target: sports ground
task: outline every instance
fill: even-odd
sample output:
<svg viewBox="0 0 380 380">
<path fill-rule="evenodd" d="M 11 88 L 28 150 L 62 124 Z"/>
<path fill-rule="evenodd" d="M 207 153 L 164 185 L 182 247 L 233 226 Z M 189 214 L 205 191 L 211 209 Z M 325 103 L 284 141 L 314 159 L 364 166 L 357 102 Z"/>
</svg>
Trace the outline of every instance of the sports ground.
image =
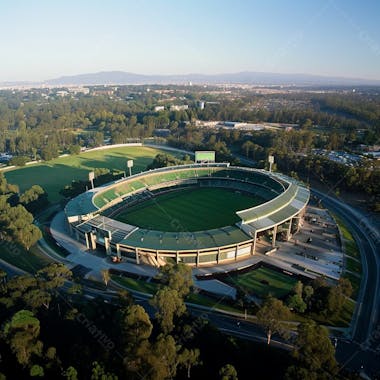
<svg viewBox="0 0 380 380">
<path fill-rule="evenodd" d="M 133 159 L 134 163 L 133 172 L 136 173 L 145 170 L 147 165 L 149 165 L 157 154 L 163 152 L 162 150 L 146 147 L 137 147 L 124 147 L 112 148 L 105 150 L 99 150 L 58 158 L 50 161 L 11 170 L 4 172 L 8 182 L 19 186 L 20 190 L 23 191 L 35 184 L 42 186 L 47 193 L 51 202 L 56 202 L 63 198 L 58 192 L 74 180 L 88 180 L 88 173 L 96 168 L 107 168 L 111 170 L 118 170 L 122 171 L 126 170 L 126 164 L 128 159 Z"/>
<path fill-rule="evenodd" d="M 249 294 L 259 297 L 264 297 L 270 294 L 275 297 L 281 298 L 288 294 L 292 290 L 298 279 L 282 273 L 278 271 L 265 267 L 261 267 L 243 274 L 232 274 L 226 277 L 223 281 L 233 286 L 236 286 Z"/>
<path fill-rule="evenodd" d="M 238 192 L 219 188 L 202 188 L 198 189 L 184 189 L 156 196 L 152 199 L 128 208 L 114 218 L 123 222 L 144 228 L 163 231 L 178 231 L 178 226 L 181 226 L 181 231 L 197 231 L 213 229 L 235 224 L 241 219 L 234 213 L 240 210 L 252 207 L 262 202 L 260 198 Z"/>
</svg>

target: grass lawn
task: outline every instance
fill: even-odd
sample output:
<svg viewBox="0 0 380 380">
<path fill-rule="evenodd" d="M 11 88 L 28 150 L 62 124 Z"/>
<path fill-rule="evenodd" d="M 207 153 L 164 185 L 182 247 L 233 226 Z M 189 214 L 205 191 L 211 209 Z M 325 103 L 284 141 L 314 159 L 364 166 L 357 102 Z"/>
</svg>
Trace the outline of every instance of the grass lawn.
<svg viewBox="0 0 380 380">
<path fill-rule="evenodd" d="M 240 287 L 243 290 L 252 295 L 262 298 L 270 294 L 276 298 L 280 298 L 288 294 L 292 289 L 296 283 L 297 279 L 274 270 L 264 267 L 259 268 L 243 274 L 231 275 L 222 281 L 234 286 Z"/>
<path fill-rule="evenodd" d="M 141 280 L 131 278 L 127 277 L 121 277 L 116 275 L 112 275 L 112 280 L 121 285 L 132 290 L 150 294 L 155 294 L 159 288 L 159 284 L 155 283 L 151 283 Z"/>
<path fill-rule="evenodd" d="M 359 250 L 355 241 L 351 233 L 345 224 L 342 219 L 334 215 L 335 220 L 336 220 L 340 230 L 343 238 L 343 242 L 342 242 L 344 250 L 346 255 L 351 256 L 355 258 L 360 259 L 360 255 Z"/>
<path fill-rule="evenodd" d="M 39 252 L 38 246 L 31 247 L 30 251 L 26 251 L 24 248 L 3 241 L 0 247 L 0 258 L 5 261 L 21 269 L 30 273 L 34 273 L 47 265 L 52 262 L 52 261 L 47 258 Z"/>
<path fill-rule="evenodd" d="M 362 269 L 361 262 L 351 259 L 351 257 L 360 260 L 360 253 L 358 247 L 354 238 L 350 231 L 345 224 L 343 220 L 334 214 L 334 217 L 339 227 L 343 240 L 342 242 L 344 251 L 346 256 L 346 269 L 360 276 L 358 277 L 351 273 L 347 272 L 342 276 L 349 279 L 353 287 L 353 293 L 352 297 L 356 299 L 360 286 L 360 277 Z"/>
<path fill-rule="evenodd" d="M 354 260 L 347 256 L 346 259 L 346 266 L 347 270 L 348 270 L 355 273 L 360 274 L 361 274 L 361 263 L 356 260 Z"/>
<path fill-rule="evenodd" d="M 153 199 L 129 208 L 125 211 L 115 217 L 115 219 L 144 228 L 167 231 L 178 231 L 178 224 L 186 231 L 198 231 L 208 229 L 217 228 L 233 224 L 240 220 L 235 213 L 239 210 L 254 206 L 261 201 L 257 198 L 225 189 L 213 188 L 200 188 L 198 189 L 190 189 L 173 192 L 167 194 L 159 195 Z M 172 220 L 174 220 L 179 221 L 173 226 Z"/>
<path fill-rule="evenodd" d="M 63 198 L 58 193 L 64 186 L 69 184 L 74 180 L 87 180 L 89 172 L 96 168 L 105 168 L 121 170 L 126 170 L 126 164 L 128 159 L 135 160 L 132 172 L 135 173 L 145 170 L 146 166 L 151 163 L 153 159 L 161 150 L 148 147 L 121 147 L 84 153 L 77 155 L 59 158 L 46 162 L 6 171 L 4 173 L 8 182 L 19 185 L 21 192 L 35 184 L 42 186 L 48 194 L 50 202 L 56 202 Z"/>
</svg>

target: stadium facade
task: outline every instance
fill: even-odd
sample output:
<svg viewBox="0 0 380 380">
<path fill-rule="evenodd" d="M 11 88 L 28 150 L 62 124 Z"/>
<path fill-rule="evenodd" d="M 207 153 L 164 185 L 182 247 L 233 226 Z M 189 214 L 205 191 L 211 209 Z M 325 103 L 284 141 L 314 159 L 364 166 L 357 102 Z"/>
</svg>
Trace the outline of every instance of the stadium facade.
<svg viewBox="0 0 380 380">
<path fill-rule="evenodd" d="M 157 169 L 140 173 L 85 192 L 69 201 L 65 208 L 65 213 L 71 234 L 84 243 L 90 251 L 103 246 L 106 253 L 114 258 L 124 258 L 135 263 L 144 263 L 156 266 L 164 265 L 168 259 L 196 266 L 221 264 L 246 258 L 256 253 L 256 243 L 263 234 L 270 235 L 272 247 L 275 248 L 277 239 L 289 240 L 292 235 L 298 231 L 310 194 L 308 189 L 293 179 L 279 174 L 256 169 L 230 166 L 229 163 L 183 165 Z M 189 232 L 183 229 L 178 219 L 170 221 L 173 232 L 151 230 L 127 224 L 113 219 L 115 215 L 133 205 L 150 199 L 161 193 L 178 190 L 184 187 L 189 188 L 210 187 L 230 189 L 239 192 L 249 193 L 264 200 L 261 204 L 237 212 L 240 221 L 236 224 L 205 231 Z"/>
</svg>

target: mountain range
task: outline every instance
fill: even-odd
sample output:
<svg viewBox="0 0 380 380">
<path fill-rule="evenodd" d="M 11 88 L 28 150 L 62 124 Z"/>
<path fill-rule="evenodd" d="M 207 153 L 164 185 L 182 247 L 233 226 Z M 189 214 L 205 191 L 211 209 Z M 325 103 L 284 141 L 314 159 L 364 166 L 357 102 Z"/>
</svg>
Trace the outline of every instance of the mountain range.
<svg viewBox="0 0 380 380">
<path fill-rule="evenodd" d="M 41 82 L 6 82 L 0 83 L 1 86 L 30 85 L 52 85 L 56 86 L 81 85 L 128 85 L 151 84 L 185 84 L 190 82 L 194 84 L 248 84 L 253 85 L 318 86 L 362 86 L 380 85 L 380 80 L 374 80 L 357 78 L 337 77 L 306 74 L 289 74 L 258 72 L 245 72 L 218 74 L 196 74 L 174 75 L 146 75 L 120 71 L 102 71 L 102 72 L 82 74 L 69 76 L 63 76 Z"/>
</svg>

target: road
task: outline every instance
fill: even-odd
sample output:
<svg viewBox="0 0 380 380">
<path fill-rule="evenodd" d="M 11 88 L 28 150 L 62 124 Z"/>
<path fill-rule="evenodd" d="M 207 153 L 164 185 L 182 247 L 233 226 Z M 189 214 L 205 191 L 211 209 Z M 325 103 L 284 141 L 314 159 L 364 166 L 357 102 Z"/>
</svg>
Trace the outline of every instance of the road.
<svg viewBox="0 0 380 380">
<path fill-rule="evenodd" d="M 374 225 L 372 225 L 370 218 L 352 207 L 334 198 L 316 190 L 311 191 L 320 198 L 325 206 L 334 213 L 342 218 L 352 232 L 361 253 L 363 270 L 361 287 L 357 302 L 358 305 L 354 315 L 352 329 L 352 342 L 348 341 L 343 341 L 338 344 L 337 349 L 337 357 L 339 361 L 349 368 L 358 370 L 362 368 L 368 373 L 376 371 L 380 371 L 380 362 L 376 352 L 380 346 L 380 334 L 377 332 L 379 324 L 379 288 L 380 280 L 379 251 L 380 234 Z"/>
</svg>

